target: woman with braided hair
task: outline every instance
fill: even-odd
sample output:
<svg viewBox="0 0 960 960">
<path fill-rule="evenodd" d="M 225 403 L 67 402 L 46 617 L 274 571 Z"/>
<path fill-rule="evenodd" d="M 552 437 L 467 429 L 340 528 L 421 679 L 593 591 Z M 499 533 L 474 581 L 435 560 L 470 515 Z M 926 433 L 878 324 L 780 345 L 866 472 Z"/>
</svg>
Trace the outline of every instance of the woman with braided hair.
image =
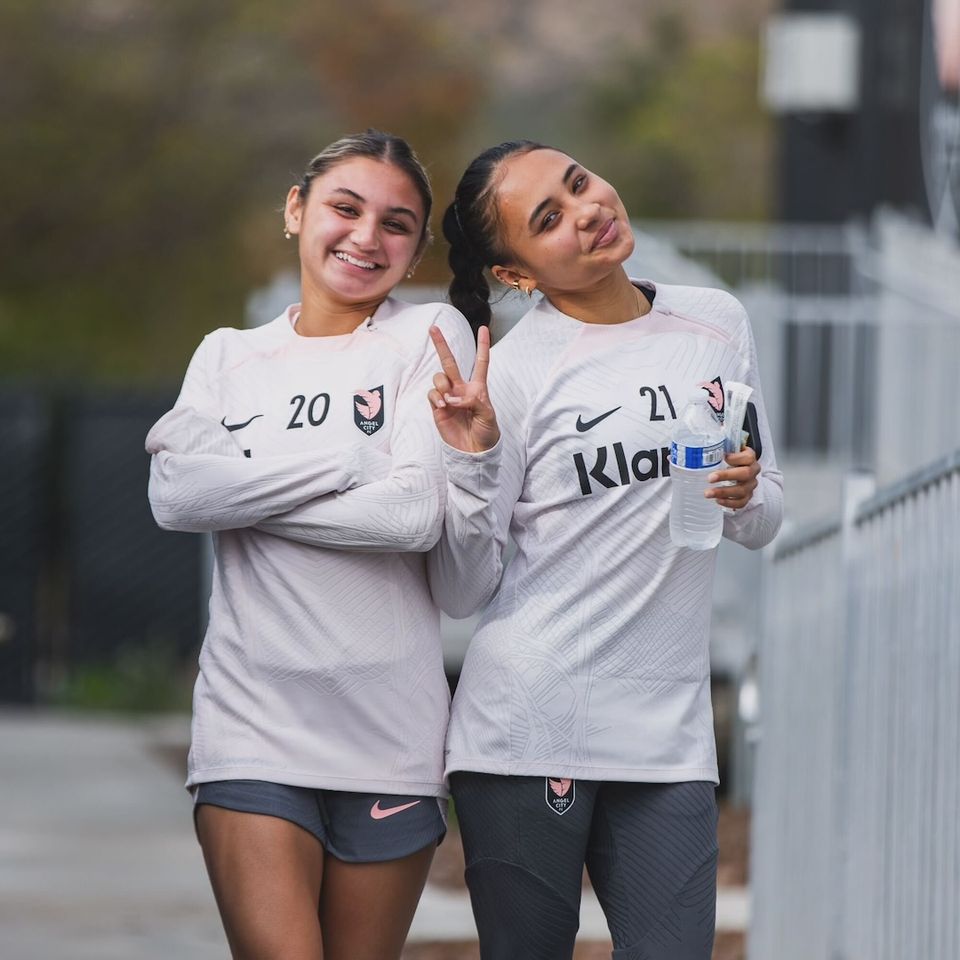
<svg viewBox="0 0 960 960">
<path fill-rule="evenodd" d="M 752 334 L 742 305 L 724 291 L 668 285 L 628 277 L 623 266 L 635 246 L 629 219 L 615 188 L 562 152 L 525 140 L 488 149 L 470 164 L 443 219 L 452 271 L 451 300 L 478 332 L 477 364 L 468 379 L 438 329 L 432 332 L 442 366 L 429 396 L 443 445 L 448 490 L 444 531 L 428 562 L 432 589 L 442 608 L 455 617 L 484 609 L 455 693 L 445 762 L 464 840 L 468 882 L 484 960 L 565 960 L 573 955 L 584 864 L 606 915 L 618 960 L 709 960 L 715 926 L 717 764 L 711 713 L 708 638 L 715 552 L 674 547 L 668 534 L 670 432 L 683 402 L 698 386 L 745 380 L 754 390 L 763 458 L 747 447 L 711 475 L 708 496 L 726 508 L 724 536 L 755 550 L 771 541 L 782 519 L 782 486 L 762 402 Z M 487 327 L 490 317 L 488 275 L 503 286 L 543 296 L 490 352 Z M 517 550 L 505 565 L 508 536 Z"/>
</svg>

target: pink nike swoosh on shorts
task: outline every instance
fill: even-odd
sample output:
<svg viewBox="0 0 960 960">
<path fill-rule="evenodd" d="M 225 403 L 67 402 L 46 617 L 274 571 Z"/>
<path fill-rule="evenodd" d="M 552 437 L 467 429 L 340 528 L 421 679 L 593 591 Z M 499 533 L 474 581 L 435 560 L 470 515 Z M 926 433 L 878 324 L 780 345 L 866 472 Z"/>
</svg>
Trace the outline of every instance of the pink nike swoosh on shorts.
<svg viewBox="0 0 960 960">
<path fill-rule="evenodd" d="M 373 819 L 378 820 L 383 819 L 410 808 L 420 803 L 420 800 L 414 801 L 387 809 L 381 809 L 379 799 L 372 807 L 370 811 L 370 815 Z"/>
</svg>

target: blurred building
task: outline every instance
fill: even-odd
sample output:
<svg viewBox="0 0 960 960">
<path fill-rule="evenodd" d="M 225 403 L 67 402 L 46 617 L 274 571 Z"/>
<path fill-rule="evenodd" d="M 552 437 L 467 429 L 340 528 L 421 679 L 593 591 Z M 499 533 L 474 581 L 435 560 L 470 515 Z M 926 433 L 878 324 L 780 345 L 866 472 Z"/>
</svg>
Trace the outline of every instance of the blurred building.
<svg viewBox="0 0 960 960">
<path fill-rule="evenodd" d="M 747 266 L 733 282 L 743 288 L 745 271 L 755 273 L 746 283 L 762 298 L 762 285 L 791 298 L 773 370 L 781 383 L 781 446 L 818 466 L 812 484 L 827 470 L 867 470 L 884 483 L 960 441 L 950 399 L 951 364 L 960 309 L 960 273 L 957 245 L 960 240 L 960 0 L 787 0 L 782 11 L 770 17 L 764 36 L 761 98 L 777 117 L 779 148 L 778 208 L 783 226 L 765 249 L 756 234 L 732 241 L 741 258 L 769 254 L 768 267 Z"/>
<path fill-rule="evenodd" d="M 957 515 L 960 439 L 955 387 L 960 329 L 960 0 L 852 0 L 846 3 L 789 2 L 768 26 L 764 97 L 780 118 L 781 217 L 790 222 L 817 220 L 836 253 L 831 259 L 795 263 L 797 283 L 770 286 L 795 290 L 803 306 L 791 310 L 780 352 L 785 389 L 803 393 L 815 407 L 810 430 L 800 430 L 789 393 L 781 394 L 791 526 L 763 570 L 767 597 L 762 615 L 760 710 L 761 758 L 754 796 L 752 876 L 755 883 L 749 949 L 751 959 L 830 960 L 859 957 L 953 959 L 960 955 L 956 910 L 960 845 L 956 815 L 960 765 L 955 690 L 960 676 L 957 652 Z"/>
<path fill-rule="evenodd" d="M 879 206 L 888 206 L 918 217 L 954 239 L 960 236 L 960 119 L 957 96 L 960 91 L 960 14 L 955 0 L 785 0 L 782 11 L 769 20 L 764 39 L 763 99 L 779 118 L 779 216 L 783 221 L 839 223 L 868 219 Z"/>
<path fill-rule="evenodd" d="M 678 267 L 690 258 L 743 301 L 752 318 L 766 403 L 786 480 L 786 531 L 840 515 L 849 476 L 864 475 L 883 487 L 960 448 L 960 427 L 955 400 L 956 359 L 960 349 L 960 0 L 816 2 L 792 2 L 770 19 L 764 38 L 763 102 L 778 115 L 778 220 L 776 224 L 644 223 L 639 228 L 673 247 Z M 735 799 L 747 801 L 751 791 L 758 649 L 770 612 L 764 609 L 763 559 L 723 543 L 715 592 L 712 655 L 715 677 L 738 692 L 739 712 L 728 703 L 728 783 Z M 703 282 L 702 272 L 688 271 L 686 282 Z"/>
</svg>

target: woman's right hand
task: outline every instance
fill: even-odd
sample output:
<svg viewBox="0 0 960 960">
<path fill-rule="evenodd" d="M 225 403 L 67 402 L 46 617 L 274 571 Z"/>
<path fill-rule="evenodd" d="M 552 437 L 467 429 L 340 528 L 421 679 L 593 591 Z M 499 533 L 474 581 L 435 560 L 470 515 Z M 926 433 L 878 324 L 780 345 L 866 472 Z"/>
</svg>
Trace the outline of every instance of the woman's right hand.
<svg viewBox="0 0 960 960">
<path fill-rule="evenodd" d="M 471 379 L 464 380 L 453 355 L 440 329 L 433 325 L 429 331 L 444 372 L 434 375 L 434 388 L 428 394 L 439 435 L 446 444 L 461 451 L 475 453 L 482 452 L 495 446 L 500 436 L 495 413 L 488 396 L 486 379 L 489 365 L 490 343 L 489 329 L 485 326 L 479 328 L 476 361 Z"/>
</svg>

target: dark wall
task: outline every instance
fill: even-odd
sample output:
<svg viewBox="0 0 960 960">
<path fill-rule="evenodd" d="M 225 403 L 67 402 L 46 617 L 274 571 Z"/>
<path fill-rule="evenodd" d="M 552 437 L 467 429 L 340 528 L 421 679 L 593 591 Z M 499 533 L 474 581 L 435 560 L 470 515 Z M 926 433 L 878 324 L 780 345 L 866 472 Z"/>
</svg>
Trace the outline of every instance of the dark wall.
<svg viewBox="0 0 960 960">
<path fill-rule="evenodd" d="M 168 643 L 182 654 L 195 647 L 199 636 L 200 545 L 198 536 L 165 532 L 156 528 L 147 500 L 149 459 L 144 450 L 144 438 L 150 426 L 172 405 L 173 397 L 147 397 L 121 392 L 108 395 L 80 396 L 70 402 L 64 416 L 66 456 L 63 472 L 66 496 L 66 563 L 69 580 L 69 655 L 72 662 L 96 662 L 109 658 L 118 648 L 147 641 Z"/>
<path fill-rule="evenodd" d="M 183 656 L 197 647 L 201 628 L 201 545 L 199 536 L 161 532 L 153 522 L 146 496 L 149 461 L 143 446 L 148 427 L 171 405 L 175 395 L 138 395 L 123 391 L 75 392 L 0 388 L 0 641 L 0 702 L 27 702 L 43 695 L 35 679 L 73 666 L 108 661 L 120 650 L 146 643 L 161 643 Z"/>
<path fill-rule="evenodd" d="M 811 0 L 788 0 L 784 8 L 790 12 L 833 11 L 849 13 L 859 21 L 861 32 L 861 95 L 859 112 L 851 114 L 791 114 L 779 120 L 780 218 L 796 222 L 844 222 L 853 218 L 867 218 L 878 205 L 887 205 L 929 218 L 921 156 L 920 107 L 920 85 L 925 9 L 921 0 L 848 0 L 844 2 L 815 2 Z"/>
<path fill-rule="evenodd" d="M 26 702 L 34 697 L 34 665 L 37 655 L 37 626 L 42 565 L 49 545 L 52 490 L 49 459 L 50 415 L 48 405 L 40 395 L 5 390 L 0 392 L 0 553 L 0 701 Z"/>
</svg>

